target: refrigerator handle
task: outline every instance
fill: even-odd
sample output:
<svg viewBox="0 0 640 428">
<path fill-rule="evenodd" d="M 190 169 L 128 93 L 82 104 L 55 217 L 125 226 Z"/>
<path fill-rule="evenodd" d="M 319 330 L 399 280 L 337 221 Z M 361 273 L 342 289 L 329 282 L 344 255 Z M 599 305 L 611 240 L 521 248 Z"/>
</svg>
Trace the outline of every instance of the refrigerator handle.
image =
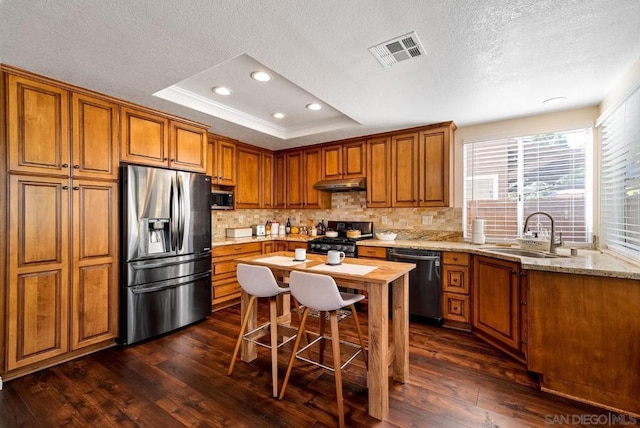
<svg viewBox="0 0 640 428">
<path fill-rule="evenodd" d="M 171 177 L 170 198 L 169 205 L 170 203 L 170 215 L 171 221 L 170 225 L 171 241 L 171 250 L 175 251 L 177 247 L 177 241 L 178 231 L 177 226 L 178 222 L 177 219 L 179 215 L 177 207 L 177 200 L 178 196 L 176 190 L 175 180 L 175 176 Z"/>
<path fill-rule="evenodd" d="M 178 226 L 177 251 L 180 252 L 183 248 L 185 228 L 185 211 L 184 182 L 182 177 L 179 173 L 177 179 L 179 213 L 178 222 Z"/>
</svg>

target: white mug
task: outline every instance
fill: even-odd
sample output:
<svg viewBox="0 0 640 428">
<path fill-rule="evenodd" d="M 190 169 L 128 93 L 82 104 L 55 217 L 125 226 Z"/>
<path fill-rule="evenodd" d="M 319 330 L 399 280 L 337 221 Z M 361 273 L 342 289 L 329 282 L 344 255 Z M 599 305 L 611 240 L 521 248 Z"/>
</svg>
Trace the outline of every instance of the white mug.
<svg viewBox="0 0 640 428">
<path fill-rule="evenodd" d="M 298 261 L 306 260 L 306 249 L 302 248 L 299 248 L 295 249 L 295 260 L 300 260 Z"/>
<path fill-rule="evenodd" d="M 330 264 L 340 264 L 343 260 L 345 257 L 345 253 L 340 251 L 331 250 L 327 252 L 327 263 Z"/>
</svg>

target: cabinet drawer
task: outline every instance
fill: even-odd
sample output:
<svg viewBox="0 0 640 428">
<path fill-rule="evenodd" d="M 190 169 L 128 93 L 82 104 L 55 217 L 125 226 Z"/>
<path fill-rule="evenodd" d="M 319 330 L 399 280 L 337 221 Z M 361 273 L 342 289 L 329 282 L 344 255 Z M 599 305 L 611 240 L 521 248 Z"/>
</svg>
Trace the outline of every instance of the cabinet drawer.
<svg viewBox="0 0 640 428">
<path fill-rule="evenodd" d="M 221 285 L 217 285 L 213 287 L 213 298 L 216 299 L 232 294 L 241 292 L 241 288 L 238 282 L 235 281 L 233 282 Z"/>
<path fill-rule="evenodd" d="M 456 321 L 466 323 L 470 323 L 471 318 L 470 313 L 470 296 L 444 292 L 443 297 L 442 306 L 443 318 L 447 320 Z"/>
<path fill-rule="evenodd" d="M 219 246 L 212 249 L 212 256 L 215 257 L 230 255 L 241 254 L 253 252 L 260 254 L 262 250 L 262 242 L 254 242 L 252 243 L 240 244 Z"/>
<path fill-rule="evenodd" d="M 287 243 L 288 251 L 293 251 L 296 249 L 302 248 L 303 249 L 307 249 L 307 243 L 305 242 L 290 241 Z"/>
<path fill-rule="evenodd" d="M 382 247 L 357 246 L 357 253 L 358 257 L 370 258 L 374 258 L 387 259 L 387 248 Z"/>
<path fill-rule="evenodd" d="M 453 293 L 466 294 L 470 294 L 469 277 L 469 268 L 455 265 L 443 265 L 442 272 L 442 288 L 444 292 L 449 292 Z"/>
<path fill-rule="evenodd" d="M 469 253 L 447 252 L 442 252 L 442 264 L 448 264 L 464 266 L 469 266 L 470 258 Z"/>
<path fill-rule="evenodd" d="M 229 273 L 235 273 L 237 262 L 231 260 L 227 260 L 229 261 L 216 262 L 212 264 L 212 275 L 215 276 L 223 275 Z"/>
</svg>

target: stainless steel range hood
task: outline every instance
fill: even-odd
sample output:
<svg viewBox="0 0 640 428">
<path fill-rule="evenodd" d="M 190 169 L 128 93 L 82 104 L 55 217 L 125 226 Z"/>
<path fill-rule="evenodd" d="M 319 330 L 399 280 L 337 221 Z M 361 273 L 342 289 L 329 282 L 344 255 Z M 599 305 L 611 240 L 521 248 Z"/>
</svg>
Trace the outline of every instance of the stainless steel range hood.
<svg viewBox="0 0 640 428">
<path fill-rule="evenodd" d="M 314 184 L 314 189 L 323 191 L 334 192 L 359 191 L 366 190 L 366 178 L 348 178 L 346 179 L 330 180 L 326 180 L 320 181 Z"/>
</svg>

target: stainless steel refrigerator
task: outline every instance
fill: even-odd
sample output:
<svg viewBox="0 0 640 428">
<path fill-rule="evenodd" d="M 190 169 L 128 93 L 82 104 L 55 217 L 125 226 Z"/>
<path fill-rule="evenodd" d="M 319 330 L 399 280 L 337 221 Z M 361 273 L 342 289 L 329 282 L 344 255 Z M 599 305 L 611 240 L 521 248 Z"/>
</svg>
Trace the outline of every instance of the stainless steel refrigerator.
<svg viewBox="0 0 640 428">
<path fill-rule="evenodd" d="M 129 344 L 157 336 L 206 318 L 211 312 L 211 218 L 210 205 L 211 177 L 202 174 L 134 165 L 123 165 L 120 170 L 121 200 L 121 259 L 120 324 L 119 344 Z"/>
</svg>

